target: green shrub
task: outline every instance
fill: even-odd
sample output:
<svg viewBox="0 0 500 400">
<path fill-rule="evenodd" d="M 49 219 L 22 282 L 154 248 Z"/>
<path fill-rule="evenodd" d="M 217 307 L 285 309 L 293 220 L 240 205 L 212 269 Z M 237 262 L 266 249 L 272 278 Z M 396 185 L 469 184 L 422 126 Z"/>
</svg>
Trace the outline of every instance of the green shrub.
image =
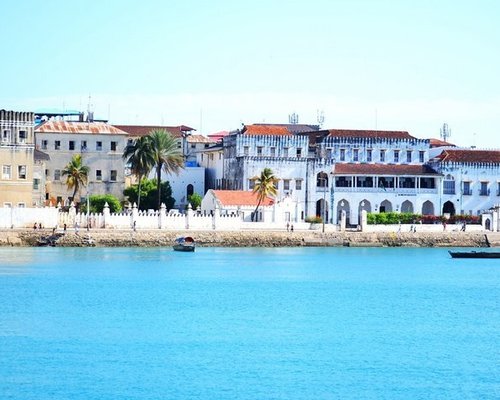
<svg viewBox="0 0 500 400">
<path fill-rule="evenodd" d="M 323 221 L 323 219 L 319 216 L 314 216 L 312 217 L 307 217 L 305 218 L 305 222 L 312 223 L 322 223 Z"/>
<path fill-rule="evenodd" d="M 102 213 L 105 205 L 107 202 L 111 213 L 117 213 L 121 211 L 122 207 L 118 199 L 114 196 L 110 194 L 106 194 L 104 195 L 92 195 L 89 197 L 90 209 L 90 213 Z M 87 202 L 81 204 L 80 211 L 86 214 L 87 210 Z"/>
</svg>

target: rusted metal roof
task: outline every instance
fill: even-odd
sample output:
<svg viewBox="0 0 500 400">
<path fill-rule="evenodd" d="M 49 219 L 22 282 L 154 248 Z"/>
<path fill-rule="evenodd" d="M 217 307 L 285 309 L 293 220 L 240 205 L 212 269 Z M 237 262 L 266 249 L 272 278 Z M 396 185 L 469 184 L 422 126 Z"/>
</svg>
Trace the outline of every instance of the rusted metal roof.
<svg viewBox="0 0 500 400">
<path fill-rule="evenodd" d="M 57 133 L 91 134 L 104 134 L 123 135 L 127 135 L 127 132 L 103 122 L 84 122 L 62 121 L 54 121 L 50 120 L 38 125 L 35 129 L 35 133 Z"/>
<path fill-rule="evenodd" d="M 189 134 L 189 132 L 196 130 L 185 125 L 173 126 L 133 125 L 114 125 L 115 127 L 124 131 L 131 137 L 140 137 L 149 135 L 152 130 L 164 130 L 170 133 L 175 137 L 182 137 L 183 134 Z"/>
<path fill-rule="evenodd" d="M 190 143 L 205 143 L 209 144 L 212 143 L 216 143 L 216 141 L 212 139 L 202 135 L 189 135 L 187 138 L 187 142 Z"/>
<path fill-rule="evenodd" d="M 500 164 L 500 150 L 480 150 L 458 149 L 447 149 L 443 150 L 437 158 L 442 162 L 470 163 L 487 163 Z"/>
<path fill-rule="evenodd" d="M 281 136 L 289 136 L 293 135 L 285 125 L 262 125 L 245 125 L 241 132 L 245 135 L 249 135 L 253 136 L 258 135 Z"/>
<path fill-rule="evenodd" d="M 439 139 L 431 138 L 430 141 L 430 146 L 431 148 L 438 147 L 457 147 L 453 144 Z"/>
<path fill-rule="evenodd" d="M 334 175 L 409 175 L 441 175 L 427 165 L 402 165 L 380 164 L 366 164 L 344 163 L 336 163 L 334 170 Z"/>
</svg>

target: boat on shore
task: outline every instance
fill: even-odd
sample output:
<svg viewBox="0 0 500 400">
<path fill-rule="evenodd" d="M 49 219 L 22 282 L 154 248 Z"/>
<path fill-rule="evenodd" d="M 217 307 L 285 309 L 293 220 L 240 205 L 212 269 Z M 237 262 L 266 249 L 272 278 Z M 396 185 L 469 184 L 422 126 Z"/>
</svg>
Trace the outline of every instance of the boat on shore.
<svg viewBox="0 0 500 400">
<path fill-rule="evenodd" d="M 195 242 L 193 238 L 189 236 L 185 236 L 187 237 L 180 237 L 175 240 L 175 244 L 173 246 L 174 251 L 190 252 L 194 252 L 195 250 Z"/>
<path fill-rule="evenodd" d="M 472 250 L 474 251 L 449 251 L 450 256 L 453 258 L 500 258 L 500 251 L 476 251 Z"/>
</svg>

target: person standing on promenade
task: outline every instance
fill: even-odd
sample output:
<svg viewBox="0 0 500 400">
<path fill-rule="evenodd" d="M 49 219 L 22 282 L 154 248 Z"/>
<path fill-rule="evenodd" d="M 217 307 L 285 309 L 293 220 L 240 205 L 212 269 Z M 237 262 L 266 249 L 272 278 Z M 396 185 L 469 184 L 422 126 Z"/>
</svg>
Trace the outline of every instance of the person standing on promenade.
<svg viewBox="0 0 500 400">
<path fill-rule="evenodd" d="M 290 226 L 290 230 L 293 234 L 294 229 L 293 224 L 291 224 Z"/>
<path fill-rule="evenodd" d="M 289 230 L 290 226 L 289 222 L 287 222 L 286 227 L 287 233 Z"/>
</svg>

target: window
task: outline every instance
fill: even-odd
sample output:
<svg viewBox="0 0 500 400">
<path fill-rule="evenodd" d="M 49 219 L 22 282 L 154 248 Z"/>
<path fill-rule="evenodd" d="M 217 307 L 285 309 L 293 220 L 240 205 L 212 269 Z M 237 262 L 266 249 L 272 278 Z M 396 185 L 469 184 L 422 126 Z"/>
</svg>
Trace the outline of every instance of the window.
<svg viewBox="0 0 500 400">
<path fill-rule="evenodd" d="M 372 149 L 367 149 L 367 162 L 372 162 Z"/>
<path fill-rule="evenodd" d="M 26 179 L 26 165 L 19 165 L 18 168 L 18 179 Z"/>
<path fill-rule="evenodd" d="M 10 208 L 12 207 L 12 203 L 8 202 L 4 202 L 3 206 L 6 208 Z"/>
<path fill-rule="evenodd" d="M 62 143 L 58 140 L 56 140 L 54 145 L 54 149 L 56 150 L 60 150 L 61 144 Z"/>
<path fill-rule="evenodd" d="M 75 141 L 69 141 L 69 150 L 75 150 Z"/>
<path fill-rule="evenodd" d="M 380 162 L 385 162 L 385 150 L 380 150 Z"/>
<path fill-rule="evenodd" d="M 345 161 L 345 149 L 340 149 L 340 161 Z"/>
<path fill-rule="evenodd" d="M 358 162 L 359 160 L 359 149 L 353 149 L 353 160 L 354 162 Z"/>
<path fill-rule="evenodd" d="M 283 190 L 290 190 L 290 180 L 288 179 L 284 179 L 283 182 Z"/>
<path fill-rule="evenodd" d="M 211 153 L 209 158 L 210 158 L 211 161 L 213 161 L 213 155 L 214 157 L 213 153 Z"/>
<path fill-rule="evenodd" d="M 257 146 L 257 156 L 262 156 L 263 147 L 261 146 Z"/>
<path fill-rule="evenodd" d="M 45 150 L 48 148 L 48 140 L 42 140 L 41 144 L 41 148 Z"/>
<path fill-rule="evenodd" d="M 87 149 L 87 141 L 81 141 L 81 151 L 86 151 Z"/>
<path fill-rule="evenodd" d="M 255 185 L 255 181 L 253 179 L 249 179 L 249 185 L 248 185 L 250 190 L 253 190 Z"/>
<path fill-rule="evenodd" d="M 327 159 L 331 159 L 332 157 L 332 149 L 328 148 L 330 149 L 326 149 L 326 157 Z"/>
<path fill-rule="evenodd" d="M 2 174 L 2 179 L 5 179 L 10 180 L 11 178 L 11 166 L 9 165 L 3 165 Z"/>
<path fill-rule="evenodd" d="M 205 145 L 204 143 L 204 148 L 209 148 L 209 144 L 207 142 Z"/>
<path fill-rule="evenodd" d="M 25 206 L 25 203 L 20 202 L 22 203 L 18 203 L 17 207 L 20 208 L 25 208 L 26 204 Z"/>
<path fill-rule="evenodd" d="M 102 171 L 100 170 L 96 170 L 96 180 L 98 181 L 102 181 Z"/>
<path fill-rule="evenodd" d="M 394 150 L 394 163 L 399 163 L 399 150 Z"/>
<path fill-rule="evenodd" d="M 297 158 L 301 158 L 302 154 L 302 150 L 301 148 L 297 148 L 296 151 L 296 156 Z"/>
<path fill-rule="evenodd" d="M 286 158 L 288 158 L 288 152 L 289 150 L 286 146 L 283 150 L 283 154 L 284 152 L 283 156 Z"/>
<path fill-rule="evenodd" d="M 101 151 L 102 149 L 102 141 L 97 141 L 96 144 L 96 151 Z"/>
<path fill-rule="evenodd" d="M 424 163 L 425 157 L 425 151 L 419 151 L 419 161 L 420 163 Z"/>
<path fill-rule="evenodd" d="M 196 145 L 197 144 L 193 143 L 190 145 L 191 149 L 196 149 Z"/>
<path fill-rule="evenodd" d="M 471 195 L 470 182 L 463 182 L 463 195 Z"/>
<path fill-rule="evenodd" d="M 117 142 L 115 141 L 111 141 L 110 146 L 111 151 L 116 151 L 117 149 Z"/>
<path fill-rule="evenodd" d="M 488 182 L 481 182 L 480 185 L 480 195 L 483 196 L 488 196 L 489 194 L 488 186 Z"/>
<path fill-rule="evenodd" d="M 9 142 L 10 140 L 10 130 L 6 129 L 4 129 L 2 135 L 2 142 Z"/>
<path fill-rule="evenodd" d="M 499 196 L 500 196 L 500 182 L 497 182 L 497 191 L 496 195 Z"/>
<path fill-rule="evenodd" d="M 409 150 L 406 153 L 407 163 L 411 163 L 412 161 L 412 152 L 413 151 Z"/>
<path fill-rule="evenodd" d="M 49 169 L 45 169 L 45 176 L 46 178 L 49 177 Z"/>
<path fill-rule="evenodd" d="M 25 130 L 19 130 L 18 137 L 19 143 L 26 143 L 27 135 L 27 131 Z"/>
<path fill-rule="evenodd" d="M 302 180 L 300 179 L 296 179 L 295 184 L 295 189 L 298 190 L 302 190 Z"/>
<path fill-rule="evenodd" d="M 59 169 L 55 169 L 57 170 L 54 170 L 54 179 L 55 181 L 59 181 L 60 179 L 61 173 Z"/>
<path fill-rule="evenodd" d="M 249 148 L 248 146 L 244 146 L 243 151 L 244 149 L 244 156 L 248 156 L 249 154 Z"/>
<path fill-rule="evenodd" d="M 116 181 L 117 179 L 117 170 L 111 170 L 110 173 L 110 180 L 112 181 Z"/>
<path fill-rule="evenodd" d="M 40 186 L 40 179 L 36 178 L 34 178 L 33 183 L 33 188 L 34 190 L 38 190 Z"/>
<path fill-rule="evenodd" d="M 447 175 L 445 178 L 444 182 L 443 180 L 443 194 L 455 194 L 455 182 L 453 179 L 450 175 Z"/>
<path fill-rule="evenodd" d="M 275 157 L 276 155 L 276 149 L 275 147 L 271 147 L 270 150 L 270 155 L 271 157 Z"/>
<path fill-rule="evenodd" d="M 179 140 L 177 143 L 177 148 L 180 149 L 182 148 L 182 144 Z"/>
</svg>

